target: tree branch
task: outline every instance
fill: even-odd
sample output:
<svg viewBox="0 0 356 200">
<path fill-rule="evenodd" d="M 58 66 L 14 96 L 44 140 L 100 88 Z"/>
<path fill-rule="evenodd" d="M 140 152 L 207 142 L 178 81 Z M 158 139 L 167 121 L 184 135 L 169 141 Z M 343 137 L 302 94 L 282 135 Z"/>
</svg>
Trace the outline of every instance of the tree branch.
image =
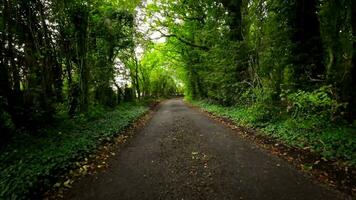
<svg viewBox="0 0 356 200">
<path fill-rule="evenodd" d="M 189 41 L 175 34 L 166 34 L 161 31 L 157 29 L 154 30 L 157 31 L 161 34 L 162 37 L 168 37 L 166 38 L 174 37 L 176 38 L 181 42 L 189 46 L 201 49 L 205 51 L 208 51 L 209 49 L 209 47 L 201 45 L 196 44 Z"/>
</svg>

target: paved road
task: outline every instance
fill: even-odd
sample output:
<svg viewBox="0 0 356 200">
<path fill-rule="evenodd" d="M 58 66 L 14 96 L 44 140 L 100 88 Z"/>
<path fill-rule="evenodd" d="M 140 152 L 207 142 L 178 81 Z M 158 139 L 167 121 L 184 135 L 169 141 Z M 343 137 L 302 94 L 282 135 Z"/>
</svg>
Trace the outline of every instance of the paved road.
<svg viewBox="0 0 356 200">
<path fill-rule="evenodd" d="M 288 199 L 318 200 L 341 199 L 336 192 L 314 183 L 306 176 L 284 161 L 262 150 L 233 133 L 230 129 L 212 120 L 203 114 L 186 106 L 181 99 L 172 99 L 161 104 L 158 110 L 148 124 L 128 146 L 112 159 L 110 168 L 106 171 L 95 175 L 86 177 L 74 184 L 72 189 L 65 195 L 65 199 L 88 199 L 92 200 L 129 199 L 136 199 L 140 200 L 149 199 L 155 200 L 162 199 L 175 199 L 179 200 L 198 199 L 206 200 L 211 199 L 221 200 L 226 199 L 261 199 L 265 200 Z"/>
</svg>

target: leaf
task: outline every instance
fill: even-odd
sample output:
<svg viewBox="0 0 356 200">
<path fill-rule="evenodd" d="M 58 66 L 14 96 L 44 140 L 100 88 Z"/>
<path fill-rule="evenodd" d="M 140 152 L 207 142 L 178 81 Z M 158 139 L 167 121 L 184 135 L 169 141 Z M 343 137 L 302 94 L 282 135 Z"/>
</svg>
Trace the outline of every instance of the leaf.
<svg viewBox="0 0 356 200">
<path fill-rule="evenodd" d="M 63 187 L 64 186 L 68 188 L 69 188 L 73 187 L 69 184 L 71 184 L 71 180 L 69 179 L 63 183 Z"/>
<path fill-rule="evenodd" d="M 313 166 L 309 164 L 301 164 L 301 166 L 302 170 L 307 171 L 311 171 L 313 168 Z"/>
</svg>

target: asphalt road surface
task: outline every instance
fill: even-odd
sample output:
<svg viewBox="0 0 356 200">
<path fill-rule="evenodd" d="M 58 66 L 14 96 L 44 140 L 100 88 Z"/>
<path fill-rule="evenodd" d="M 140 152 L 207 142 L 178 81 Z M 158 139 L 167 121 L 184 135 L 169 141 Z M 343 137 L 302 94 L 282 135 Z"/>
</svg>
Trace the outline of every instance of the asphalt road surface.
<svg viewBox="0 0 356 200">
<path fill-rule="evenodd" d="M 206 200 L 211 199 L 223 200 L 228 199 L 238 200 L 243 199 L 260 199 L 267 200 L 288 199 L 315 200 L 342 199 L 339 193 L 313 182 L 311 178 L 295 169 L 292 165 L 246 141 L 228 128 L 211 119 L 205 115 L 189 107 L 180 99 L 173 99 L 163 102 L 148 123 L 128 145 L 111 160 L 109 169 L 95 175 L 85 177 L 74 184 L 71 190 L 66 193 L 64 199 L 88 199 L 92 200 L 129 199 L 136 199 L 140 200 L 149 199 L 155 200 L 162 199 L 191 200 L 198 199 Z"/>
</svg>

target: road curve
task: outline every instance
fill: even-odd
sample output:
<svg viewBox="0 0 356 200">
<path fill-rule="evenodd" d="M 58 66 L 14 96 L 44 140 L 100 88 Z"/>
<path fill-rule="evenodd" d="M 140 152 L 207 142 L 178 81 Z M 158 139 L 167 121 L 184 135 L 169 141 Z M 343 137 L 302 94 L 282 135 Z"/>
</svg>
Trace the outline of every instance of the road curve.
<svg viewBox="0 0 356 200">
<path fill-rule="evenodd" d="M 73 185 L 72 189 L 66 193 L 64 199 L 92 200 L 129 199 L 136 199 L 140 200 L 149 199 L 155 200 L 162 199 L 192 200 L 199 199 L 205 200 L 212 199 L 220 200 L 227 199 L 261 199 L 265 200 L 288 199 L 315 200 L 342 199 L 339 193 L 313 182 L 309 177 L 295 169 L 290 164 L 246 141 L 235 134 L 231 130 L 197 111 L 186 106 L 180 98 L 164 101 L 148 123 L 132 141 L 111 160 L 109 169 L 95 175 L 85 177 Z"/>
</svg>

